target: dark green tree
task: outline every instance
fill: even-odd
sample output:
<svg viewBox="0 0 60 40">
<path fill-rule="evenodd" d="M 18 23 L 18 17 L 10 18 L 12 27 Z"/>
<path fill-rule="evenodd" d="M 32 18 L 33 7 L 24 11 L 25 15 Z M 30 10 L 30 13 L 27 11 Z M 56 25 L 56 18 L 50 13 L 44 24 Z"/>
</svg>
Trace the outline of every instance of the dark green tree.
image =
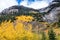
<svg viewBox="0 0 60 40">
<path fill-rule="evenodd" d="M 49 40 L 56 40 L 56 36 L 55 33 L 51 27 L 50 30 L 48 32 Z"/>
</svg>

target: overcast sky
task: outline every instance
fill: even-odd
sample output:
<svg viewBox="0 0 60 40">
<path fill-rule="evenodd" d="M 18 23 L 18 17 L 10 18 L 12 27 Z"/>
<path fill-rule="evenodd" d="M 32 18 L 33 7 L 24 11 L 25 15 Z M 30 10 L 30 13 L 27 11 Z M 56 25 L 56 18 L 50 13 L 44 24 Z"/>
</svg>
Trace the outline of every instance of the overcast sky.
<svg viewBox="0 0 60 40">
<path fill-rule="evenodd" d="M 49 3 L 53 0 L 0 0 L 0 12 L 5 9 L 11 6 L 16 5 L 21 5 L 32 8 L 37 9 L 43 8 L 49 5 Z"/>
</svg>

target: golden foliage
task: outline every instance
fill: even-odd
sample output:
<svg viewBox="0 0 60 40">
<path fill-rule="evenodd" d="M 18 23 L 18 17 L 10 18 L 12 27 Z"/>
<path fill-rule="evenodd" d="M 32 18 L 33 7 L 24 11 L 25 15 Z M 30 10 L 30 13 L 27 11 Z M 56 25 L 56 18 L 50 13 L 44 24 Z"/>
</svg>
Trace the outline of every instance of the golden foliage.
<svg viewBox="0 0 60 40">
<path fill-rule="evenodd" d="M 30 16 L 19 16 L 15 18 L 19 18 L 15 21 L 15 23 L 14 22 L 9 21 L 8 22 L 6 21 L 1 23 L 1 25 L 0 25 L 0 40 L 37 40 L 38 39 L 37 37 L 38 37 L 38 35 L 35 35 L 32 33 L 32 25 L 31 24 L 27 24 L 27 28 L 26 27 L 22 22 L 18 22 L 22 20 L 22 21 L 25 21 L 28 22 L 28 21 L 32 21 L 33 17 Z M 26 30 L 26 29 L 28 29 Z M 15 25 L 14 25 L 15 24 Z"/>
<path fill-rule="evenodd" d="M 23 16 L 18 16 L 16 17 L 18 21 L 19 20 L 29 22 L 33 20 L 34 18 L 31 16 L 27 16 L 21 15 Z"/>
</svg>

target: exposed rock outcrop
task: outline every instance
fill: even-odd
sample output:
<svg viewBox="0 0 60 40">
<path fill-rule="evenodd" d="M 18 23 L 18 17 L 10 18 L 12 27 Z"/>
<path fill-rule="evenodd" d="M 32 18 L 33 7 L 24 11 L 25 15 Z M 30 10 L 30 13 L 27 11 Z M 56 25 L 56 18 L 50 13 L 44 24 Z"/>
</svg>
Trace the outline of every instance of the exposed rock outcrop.
<svg viewBox="0 0 60 40">
<path fill-rule="evenodd" d="M 40 12 L 45 13 L 43 12 L 48 13 L 43 16 L 43 20 L 49 22 L 50 23 L 55 22 L 59 22 L 60 18 L 60 1 L 56 0 L 52 1 L 48 7 L 41 9 L 40 8 Z"/>
</svg>

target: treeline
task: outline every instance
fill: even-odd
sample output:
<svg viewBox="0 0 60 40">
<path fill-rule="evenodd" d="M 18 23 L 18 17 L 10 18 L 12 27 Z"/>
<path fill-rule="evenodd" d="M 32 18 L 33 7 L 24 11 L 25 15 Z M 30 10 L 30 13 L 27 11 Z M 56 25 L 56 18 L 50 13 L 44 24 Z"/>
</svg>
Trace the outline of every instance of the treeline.
<svg viewBox="0 0 60 40">
<path fill-rule="evenodd" d="M 8 21 L 11 20 L 13 22 L 15 20 L 17 19 L 14 17 L 23 15 L 27 16 L 31 16 L 35 18 L 34 19 L 33 22 L 34 20 L 38 21 L 42 21 L 42 17 L 41 13 L 21 13 L 13 12 L 13 15 L 12 13 L 6 14 L 8 13 L 4 13 L 0 14 L 0 23 L 6 20 Z"/>
</svg>

